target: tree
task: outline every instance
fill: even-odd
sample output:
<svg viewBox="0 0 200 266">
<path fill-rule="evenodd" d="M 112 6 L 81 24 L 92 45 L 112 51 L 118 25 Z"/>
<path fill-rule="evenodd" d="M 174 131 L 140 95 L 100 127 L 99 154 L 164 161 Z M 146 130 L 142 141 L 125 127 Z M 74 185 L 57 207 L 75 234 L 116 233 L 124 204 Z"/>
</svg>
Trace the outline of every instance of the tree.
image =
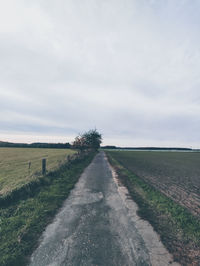
<svg viewBox="0 0 200 266">
<path fill-rule="evenodd" d="M 100 145 L 102 141 L 102 137 L 100 133 L 95 129 L 96 130 L 91 130 L 83 134 L 83 138 L 85 139 L 86 145 L 89 149 L 98 150 L 100 147 Z"/>
<path fill-rule="evenodd" d="M 98 150 L 102 141 L 102 136 L 96 129 L 94 130 L 88 130 L 90 131 L 83 133 L 85 134 L 81 134 L 75 138 L 75 141 L 73 143 L 73 147 L 82 151 L 85 150 Z"/>
<path fill-rule="evenodd" d="M 82 135 L 80 135 L 76 137 L 72 145 L 73 145 L 73 148 L 78 149 L 81 151 L 85 150 L 87 147 L 86 146 L 86 142 Z"/>
</svg>

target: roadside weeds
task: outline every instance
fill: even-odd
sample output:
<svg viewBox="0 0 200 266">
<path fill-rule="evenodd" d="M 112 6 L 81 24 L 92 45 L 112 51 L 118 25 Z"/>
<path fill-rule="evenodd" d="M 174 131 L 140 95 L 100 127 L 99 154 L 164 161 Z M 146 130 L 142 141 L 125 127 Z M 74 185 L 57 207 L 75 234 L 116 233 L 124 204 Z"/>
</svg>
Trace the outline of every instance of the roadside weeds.
<svg viewBox="0 0 200 266">
<path fill-rule="evenodd" d="M 109 162 L 114 168 L 123 184 L 127 187 L 130 194 L 139 207 L 138 214 L 140 217 L 150 222 L 154 229 L 159 234 L 162 241 L 168 250 L 173 256 L 175 261 L 179 262 L 182 266 L 189 265 L 197 266 L 200 262 L 200 221 L 192 215 L 184 208 L 171 200 L 146 182 L 126 169 L 107 152 L 106 152 Z"/>
<path fill-rule="evenodd" d="M 47 224 L 51 222 L 56 213 L 62 205 L 63 202 L 67 197 L 79 178 L 82 172 L 89 164 L 92 160 L 95 154 L 91 153 L 83 158 L 78 158 L 69 164 L 64 165 L 59 169 L 46 176 L 38 183 L 33 187 L 33 189 L 25 187 L 24 189 L 15 200 L 11 198 L 9 204 L 3 204 L 0 209 L 0 236 L 1 234 L 0 243 L 0 266 L 20 266 L 27 265 L 29 257 L 34 249 L 37 247 L 39 237 L 47 225 Z"/>
</svg>

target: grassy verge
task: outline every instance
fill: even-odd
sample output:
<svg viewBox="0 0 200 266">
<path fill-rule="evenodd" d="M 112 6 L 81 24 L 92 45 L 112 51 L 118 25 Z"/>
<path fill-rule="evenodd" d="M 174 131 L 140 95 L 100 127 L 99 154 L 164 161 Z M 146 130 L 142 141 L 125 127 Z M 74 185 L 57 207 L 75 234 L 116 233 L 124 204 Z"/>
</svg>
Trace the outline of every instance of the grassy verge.
<svg viewBox="0 0 200 266">
<path fill-rule="evenodd" d="M 70 165 L 68 164 L 64 165 L 58 170 L 44 177 L 43 181 L 35 190 L 33 194 L 28 197 L 19 200 L 7 206 L 0 208 L 0 265 L 3 266 L 22 266 L 27 264 L 28 258 L 37 244 L 37 241 L 40 235 L 46 226 L 52 219 L 57 211 L 69 194 L 70 191 L 74 186 L 83 170 L 91 161 L 95 154 L 91 154 L 83 158 L 72 161 Z"/>
<path fill-rule="evenodd" d="M 109 152 L 107 152 L 109 161 L 116 171 L 121 181 L 128 189 L 132 197 L 139 207 L 138 214 L 144 219 L 148 220 L 159 234 L 163 243 L 169 251 L 169 252 L 173 254 L 175 260 L 181 263 L 181 265 L 200 265 L 200 221 L 192 215 L 184 208 L 173 201 L 161 193 L 146 182 L 134 174 L 113 158 Z"/>
</svg>

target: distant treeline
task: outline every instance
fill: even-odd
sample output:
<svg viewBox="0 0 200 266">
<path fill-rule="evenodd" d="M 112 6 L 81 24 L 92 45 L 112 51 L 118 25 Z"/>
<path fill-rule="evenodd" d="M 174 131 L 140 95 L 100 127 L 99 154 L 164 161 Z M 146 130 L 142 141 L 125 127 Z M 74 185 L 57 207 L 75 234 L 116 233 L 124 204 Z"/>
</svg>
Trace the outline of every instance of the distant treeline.
<svg viewBox="0 0 200 266">
<path fill-rule="evenodd" d="M 36 143 L 27 144 L 25 143 L 18 143 L 4 142 L 0 141 L 0 147 L 11 147 L 28 148 L 50 148 L 63 149 L 67 149 L 71 148 L 71 144 L 69 143 L 38 143 L 40 142 Z"/>
<path fill-rule="evenodd" d="M 72 148 L 72 145 L 69 143 L 40 143 L 40 142 L 28 144 L 24 143 L 16 143 L 6 142 L 0 141 L 0 147 L 12 147 L 31 148 L 51 148 L 64 149 L 68 149 Z M 190 148 L 186 148 L 166 147 L 119 147 L 111 145 L 106 145 L 108 146 L 101 146 L 102 149 L 109 149 L 128 150 L 178 150 L 182 151 L 186 150 L 187 151 L 191 150 L 195 151 L 195 150 Z"/>
<path fill-rule="evenodd" d="M 193 150 L 190 148 L 185 148 L 169 147 L 123 147 L 111 146 L 107 145 L 107 146 L 100 147 L 103 149 L 116 149 L 120 150 L 118 149 L 123 150 Z"/>
</svg>

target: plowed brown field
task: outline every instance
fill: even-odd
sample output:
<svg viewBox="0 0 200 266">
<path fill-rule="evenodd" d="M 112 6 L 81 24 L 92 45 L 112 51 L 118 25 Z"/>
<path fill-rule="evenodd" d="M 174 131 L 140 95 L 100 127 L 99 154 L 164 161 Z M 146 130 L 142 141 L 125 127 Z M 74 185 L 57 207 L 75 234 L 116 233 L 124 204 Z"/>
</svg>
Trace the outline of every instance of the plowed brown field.
<svg viewBox="0 0 200 266">
<path fill-rule="evenodd" d="M 138 176 L 142 178 L 166 195 L 181 205 L 185 207 L 193 214 L 200 217 L 200 152 L 171 152 L 137 151 L 111 151 L 112 157 L 113 157 L 128 169 Z"/>
</svg>

